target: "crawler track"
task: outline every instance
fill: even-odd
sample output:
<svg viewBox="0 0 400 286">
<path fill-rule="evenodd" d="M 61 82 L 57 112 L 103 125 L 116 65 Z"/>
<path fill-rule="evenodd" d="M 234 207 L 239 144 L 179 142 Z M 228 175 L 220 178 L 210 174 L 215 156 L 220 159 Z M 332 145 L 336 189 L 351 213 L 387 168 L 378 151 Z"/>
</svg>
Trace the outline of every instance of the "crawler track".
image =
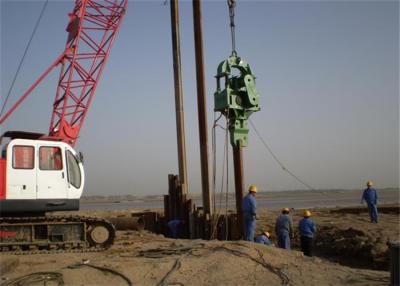
<svg viewBox="0 0 400 286">
<path fill-rule="evenodd" d="M 39 217 L 4 217 L 0 218 L 0 253 L 17 254 L 61 253 L 68 252 L 85 252 L 102 251 L 112 246 L 115 238 L 115 229 L 113 225 L 105 219 L 96 217 L 68 216 L 43 216 Z"/>
</svg>

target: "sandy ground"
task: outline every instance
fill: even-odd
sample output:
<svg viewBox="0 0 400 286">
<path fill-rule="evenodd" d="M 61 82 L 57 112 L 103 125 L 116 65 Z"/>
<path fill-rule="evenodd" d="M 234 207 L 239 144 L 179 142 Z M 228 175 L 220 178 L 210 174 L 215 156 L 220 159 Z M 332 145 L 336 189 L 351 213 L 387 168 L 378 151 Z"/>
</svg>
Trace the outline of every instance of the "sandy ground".
<svg viewBox="0 0 400 286">
<path fill-rule="evenodd" d="M 387 243 L 390 241 L 399 241 L 400 228 L 399 211 L 399 205 L 388 205 L 380 207 L 379 220 L 379 224 L 371 223 L 366 207 L 330 208 L 332 209 L 314 209 L 312 218 L 315 222 L 317 226 L 317 236 L 315 240 L 315 252 L 318 256 L 349 266 L 379 270 L 387 270 L 389 266 L 389 249 Z M 278 211 L 271 212 L 262 210 L 258 221 L 257 228 L 259 232 L 264 229 L 273 232 Z M 302 217 L 303 210 L 292 210 L 291 213 L 295 227 L 295 238 L 293 242 L 293 247 L 299 250 L 299 236 L 297 227 L 298 223 Z"/>
<path fill-rule="evenodd" d="M 126 276 L 135 285 L 389 285 L 389 272 L 376 270 L 383 268 L 382 255 L 387 255 L 386 241 L 399 238 L 399 215 L 395 213 L 381 213 L 379 224 L 371 224 L 365 212 L 355 213 L 354 209 L 321 209 L 313 211 L 319 234 L 316 241 L 316 247 L 319 257 L 304 257 L 301 252 L 295 250 L 289 251 L 248 242 L 240 241 L 229 242 L 225 241 L 175 240 L 144 231 L 118 231 L 116 241 L 113 247 L 104 252 L 94 253 L 43 254 L 29 255 L 0 255 L 0 270 L 2 284 L 6 285 L 13 279 L 34 272 L 60 272 L 66 285 L 128 285 L 127 281 L 115 274 L 86 266 L 70 269 L 69 266 L 85 261 L 92 265 L 114 270 Z M 264 210 L 259 211 L 258 230 L 273 229 L 277 211 Z M 292 210 L 295 224 L 299 221 L 301 210 Z M 328 242 L 333 246 L 327 251 L 321 251 Z M 365 255 L 363 263 L 357 263 L 359 255 Z M 44 285 L 41 281 L 28 285 Z M 58 285 L 53 281 L 49 281 L 46 285 Z M 330 254 L 330 250 L 337 254 L 338 258 Z M 298 243 L 296 239 L 293 242 L 295 248 Z M 114 212 L 110 215 L 122 214 Z M 101 214 L 108 216 L 109 212 Z M 352 265 L 352 268 L 342 264 Z"/>
</svg>

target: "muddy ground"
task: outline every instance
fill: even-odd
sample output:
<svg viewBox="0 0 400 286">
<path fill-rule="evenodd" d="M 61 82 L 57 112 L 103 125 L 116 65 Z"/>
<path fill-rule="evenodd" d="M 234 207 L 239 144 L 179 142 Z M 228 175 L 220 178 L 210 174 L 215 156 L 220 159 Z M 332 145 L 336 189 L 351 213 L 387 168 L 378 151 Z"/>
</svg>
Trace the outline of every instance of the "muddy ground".
<svg viewBox="0 0 400 286">
<path fill-rule="evenodd" d="M 107 251 L 96 253 L 38 254 L 34 255 L 0 255 L 0 270 L 2 284 L 6 285 L 14 279 L 31 273 L 42 272 L 54 272 L 46 275 L 56 280 L 48 281 L 46 285 L 57 285 L 57 279 L 62 279 L 66 285 L 128 285 L 128 279 L 134 285 L 389 285 L 389 278 L 386 241 L 399 239 L 399 221 L 398 206 L 381 213 L 379 224 L 371 224 L 365 210 L 357 208 L 339 209 L 317 209 L 313 211 L 318 230 L 316 242 L 316 253 L 321 257 L 305 258 L 299 250 L 288 251 L 243 241 L 228 242 L 224 241 L 176 240 L 144 231 L 118 231 L 115 245 Z M 278 212 L 264 209 L 259 211 L 257 230 L 272 229 Z M 85 214 L 112 216 L 131 213 L 131 211 L 107 212 L 85 212 Z M 294 221 L 297 225 L 303 210 L 292 210 Z M 27 285 L 44 285 L 43 281 L 34 276 Z M 297 248 L 298 242 L 296 238 L 292 244 Z M 77 266 L 83 262 L 87 264 Z"/>
</svg>

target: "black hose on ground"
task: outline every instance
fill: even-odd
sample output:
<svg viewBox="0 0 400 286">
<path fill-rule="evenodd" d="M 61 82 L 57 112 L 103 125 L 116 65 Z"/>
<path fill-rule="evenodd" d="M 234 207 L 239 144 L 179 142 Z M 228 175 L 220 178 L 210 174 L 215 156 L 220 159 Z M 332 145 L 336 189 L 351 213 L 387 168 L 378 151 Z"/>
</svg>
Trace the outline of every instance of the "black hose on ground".
<svg viewBox="0 0 400 286">
<path fill-rule="evenodd" d="M 64 284 L 63 276 L 61 273 L 57 272 L 34 272 L 36 273 L 31 273 L 14 279 L 3 284 L 0 285 L 5 286 L 20 286 L 36 284 L 39 282 L 43 282 L 44 286 L 45 285 L 50 281 L 57 282 L 59 286 L 65 285 Z"/>
<path fill-rule="evenodd" d="M 109 268 L 103 267 L 98 266 L 87 263 L 80 263 L 72 265 L 71 265 L 66 268 L 72 269 L 76 269 L 81 267 L 84 266 L 90 267 L 101 271 L 103 272 L 107 272 L 121 277 L 122 279 L 126 281 L 128 286 L 132 286 L 133 285 L 130 279 L 123 274 L 115 270 Z"/>
<path fill-rule="evenodd" d="M 170 270 L 161 280 L 157 285 L 158 286 L 165 286 L 169 284 L 166 284 L 166 280 L 167 280 L 169 276 L 171 276 L 173 272 L 177 270 L 181 267 L 181 263 L 179 257 L 175 262 L 173 266 Z M 179 284 L 181 284 L 180 282 Z"/>
</svg>

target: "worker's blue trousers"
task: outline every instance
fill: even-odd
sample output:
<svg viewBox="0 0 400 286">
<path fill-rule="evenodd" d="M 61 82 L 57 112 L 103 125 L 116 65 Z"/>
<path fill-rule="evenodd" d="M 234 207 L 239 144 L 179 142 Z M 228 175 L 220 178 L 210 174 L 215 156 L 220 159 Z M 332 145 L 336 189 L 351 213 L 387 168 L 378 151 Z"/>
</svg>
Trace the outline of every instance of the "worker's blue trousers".
<svg viewBox="0 0 400 286">
<path fill-rule="evenodd" d="M 377 208 L 376 204 L 368 203 L 368 209 L 371 220 L 371 222 L 373 222 L 377 223 L 378 221 L 378 215 Z"/>
<path fill-rule="evenodd" d="M 291 249 L 290 244 L 290 240 L 289 233 L 287 231 L 283 231 L 278 234 L 278 246 L 281 248 L 289 250 Z"/>
<path fill-rule="evenodd" d="M 248 216 L 244 215 L 244 220 L 245 236 L 245 240 L 254 242 L 255 229 L 256 227 L 256 221 L 252 216 Z"/>
<path fill-rule="evenodd" d="M 170 236 L 173 238 L 178 238 L 178 230 L 176 229 L 171 229 L 170 232 Z"/>
</svg>

